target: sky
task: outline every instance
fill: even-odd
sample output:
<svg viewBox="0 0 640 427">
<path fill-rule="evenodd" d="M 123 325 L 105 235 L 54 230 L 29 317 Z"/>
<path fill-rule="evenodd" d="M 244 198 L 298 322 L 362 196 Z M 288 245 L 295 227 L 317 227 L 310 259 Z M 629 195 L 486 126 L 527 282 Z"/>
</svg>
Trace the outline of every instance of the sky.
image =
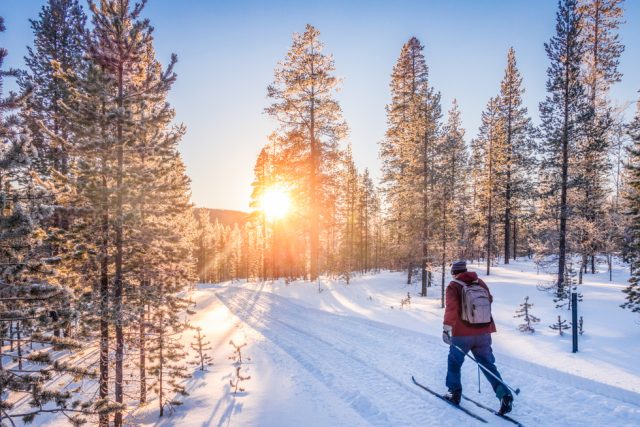
<svg viewBox="0 0 640 427">
<path fill-rule="evenodd" d="M 490 98 L 498 93 L 509 46 L 514 47 L 526 90 L 524 101 L 534 121 L 538 123 L 538 105 L 545 97 L 547 60 L 543 45 L 554 33 L 557 0 L 484 0 L 312 1 L 272 1 L 150 0 L 143 13 L 154 27 L 155 45 L 159 61 L 167 63 L 172 52 L 178 55 L 178 79 L 168 98 L 176 110 L 176 122 L 185 123 L 187 130 L 180 147 L 192 184 L 192 199 L 197 206 L 225 209 L 248 210 L 255 159 L 277 124 L 262 111 L 270 104 L 265 90 L 272 81 L 274 69 L 287 53 L 293 32 L 303 32 L 307 22 L 319 28 L 326 52 L 334 55 L 337 76 L 344 80 L 337 96 L 350 129 L 346 143 L 352 144 L 354 158 L 359 168 L 368 168 L 375 179 L 380 177 L 378 143 L 383 139 L 386 125 L 385 106 L 389 101 L 389 76 L 402 46 L 413 35 L 422 42 L 432 84 L 442 95 L 442 108 L 445 115 L 454 98 L 460 104 L 467 143 L 477 134 L 482 110 Z M 626 0 L 625 21 L 619 33 L 626 48 L 621 58 L 623 81 L 612 88 L 611 97 L 617 105 L 631 104 L 627 111 L 627 117 L 632 116 L 640 80 L 640 0 Z M 36 18 L 45 0 L 0 0 L 0 15 L 5 17 L 6 32 L 0 35 L 0 45 L 10 50 L 5 65 L 22 68 L 27 46 L 32 44 L 33 36 L 28 20 Z"/>
</svg>

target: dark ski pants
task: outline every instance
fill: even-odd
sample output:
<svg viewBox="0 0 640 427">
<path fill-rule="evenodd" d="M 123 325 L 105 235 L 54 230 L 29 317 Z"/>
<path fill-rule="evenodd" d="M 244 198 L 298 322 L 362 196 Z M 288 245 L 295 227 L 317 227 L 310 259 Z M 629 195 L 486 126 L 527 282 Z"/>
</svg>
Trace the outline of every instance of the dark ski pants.
<svg viewBox="0 0 640 427">
<path fill-rule="evenodd" d="M 451 344 L 448 359 L 448 369 L 446 379 L 446 385 L 449 391 L 453 391 L 462 390 L 461 377 L 461 368 L 465 358 L 465 354 L 471 351 L 475 359 L 482 365 L 494 374 L 501 379 L 501 377 L 495 365 L 495 358 L 492 352 L 491 345 L 491 335 L 488 333 L 474 336 L 455 336 L 451 338 L 452 346 Z M 493 376 L 481 369 L 487 379 L 490 383 L 498 399 L 502 399 L 503 396 L 511 394 L 509 390 L 495 378 Z M 464 353 L 454 347 L 454 345 L 460 348 Z"/>
</svg>

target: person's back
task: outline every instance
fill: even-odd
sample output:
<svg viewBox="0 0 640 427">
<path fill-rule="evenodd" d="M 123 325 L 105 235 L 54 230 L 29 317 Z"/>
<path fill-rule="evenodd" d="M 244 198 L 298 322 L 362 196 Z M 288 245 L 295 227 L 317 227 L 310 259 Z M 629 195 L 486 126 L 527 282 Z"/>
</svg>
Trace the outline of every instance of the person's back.
<svg viewBox="0 0 640 427">
<path fill-rule="evenodd" d="M 467 272 L 466 261 L 457 261 L 452 264 L 451 274 L 454 278 L 446 288 L 446 305 L 443 324 L 443 341 L 450 345 L 446 383 L 449 390 L 447 398 L 455 404 L 459 404 L 462 395 L 461 374 L 461 368 L 466 354 L 471 351 L 477 362 L 490 372 L 483 371 L 501 403 L 500 412 L 504 414 L 511 411 L 513 398 L 509 389 L 502 384 L 500 375 L 495 365 L 495 360 L 491 347 L 491 333 L 496 332 L 496 327 L 492 317 L 486 313 L 487 308 L 483 307 L 483 312 L 478 315 L 483 319 L 477 321 L 469 313 L 477 308 L 469 298 L 489 298 L 489 309 L 493 298 L 487 285 L 479 278 L 475 272 Z"/>
</svg>

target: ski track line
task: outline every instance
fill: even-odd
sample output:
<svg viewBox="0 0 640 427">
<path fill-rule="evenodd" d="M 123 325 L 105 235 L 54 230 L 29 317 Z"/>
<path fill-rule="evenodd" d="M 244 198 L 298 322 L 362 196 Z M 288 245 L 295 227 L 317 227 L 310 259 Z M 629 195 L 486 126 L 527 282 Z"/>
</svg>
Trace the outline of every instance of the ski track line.
<svg viewBox="0 0 640 427">
<path fill-rule="evenodd" d="M 507 377 L 518 378 L 524 384 L 532 384 L 533 388 L 558 390 L 553 395 L 558 397 L 552 402 L 538 399 L 534 404 L 535 408 L 528 404 L 527 400 L 519 400 L 517 417 L 528 420 L 528 424 L 538 424 L 543 423 L 538 414 L 554 414 L 554 423 L 569 425 L 576 422 L 575 414 L 570 410 L 558 414 L 557 407 L 558 399 L 569 406 L 576 401 L 569 396 L 580 396 L 584 402 L 593 401 L 598 405 L 588 406 L 581 409 L 580 414 L 584 420 L 593 420 L 593 417 L 602 417 L 602 411 L 593 412 L 593 408 L 607 405 L 611 411 L 619 410 L 615 402 L 608 402 L 603 400 L 599 393 L 593 393 L 589 385 L 598 383 L 589 380 L 585 382 L 573 381 L 569 384 L 565 381 L 559 380 L 547 375 L 540 376 L 530 372 L 527 365 L 523 364 L 522 368 Z M 328 325 L 327 336 L 333 342 L 345 342 L 348 348 L 354 349 L 354 336 L 361 338 L 362 334 L 353 334 L 354 327 L 367 330 L 380 330 L 387 336 L 391 333 L 397 337 L 392 341 L 381 339 L 375 340 L 380 344 L 384 343 L 388 346 L 386 351 L 379 350 L 364 357 L 365 361 L 382 361 L 384 367 L 380 368 L 387 372 L 394 371 L 394 361 L 386 357 L 379 358 L 374 355 L 398 354 L 399 349 L 405 348 L 409 349 L 408 359 L 403 356 L 402 360 L 408 360 L 415 359 L 415 341 L 426 338 L 422 334 L 411 332 L 406 333 L 403 329 L 370 320 L 343 316 L 339 316 L 339 321 L 343 324 L 351 324 L 348 328 L 333 328 L 323 320 L 329 320 L 329 316 L 317 316 L 312 319 L 308 317 L 308 310 L 301 310 L 299 306 L 277 296 L 269 296 L 274 306 L 284 305 L 288 316 L 299 315 L 304 317 L 294 320 L 294 324 L 309 324 L 314 332 L 318 332 L 318 328 L 324 325 Z M 423 362 L 418 365 L 433 368 L 433 361 L 442 355 L 432 354 L 430 358 L 423 357 Z M 427 341 L 421 348 L 422 352 L 434 348 L 433 342 Z M 442 371 L 447 368 L 443 365 L 440 370 L 434 373 L 435 377 L 442 375 Z M 408 372 L 394 372 L 399 377 L 407 376 Z M 491 403 L 484 402 L 492 406 L 497 403 L 490 395 Z M 336 339 L 340 333 L 346 336 L 345 340 Z M 567 393 L 567 385 L 577 388 Z M 576 380 L 580 380 L 569 374 L 564 374 Z M 356 347 L 358 351 L 363 351 L 364 347 Z M 506 373 L 510 369 L 501 369 Z"/>
<path fill-rule="evenodd" d="M 294 324 L 308 324 L 313 329 L 302 331 L 281 320 L 282 316 L 278 318 L 267 315 L 273 321 L 287 327 L 296 329 L 299 333 L 321 340 L 327 345 L 372 368 L 371 363 L 375 362 L 376 370 L 395 381 L 387 372 L 392 372 L 400 378 L 409 375 L 408 371 L 398 371 L 395 362 L 387 357 L 381 357 L 391 351 L 402 360 L 416 360 L 415 349 L 416 339 L 425 339 L 424 335 L 370 320 L 332 314 L 305 308 L 276 295 L 234 287 L 231 299 L 239 301 L 243 304 L 233 304 L 237 310 L 245 311 L 247 316 L 255 316 L 255 311 L 259 310 L 263 315 L 270 311 L 281 311 Z M 575 397 L 584 398 L 583 402 L 593 401 L 594 405 L 586 405 L 579 415 L 586 420 L 602 417 L 601 411 L 592 412 L 596 406 L 608 405 L 612 411 L 617 411 L 616 402 L 611 402 L 601 399 L 606 397 L 627 403 L 636 403 L 622 392 L 624 399 L 620 399 L 618 395 L 608 396 L 597 387 L 600 383 L 560 372 L 560 381 L 554 375 L 556 371 L 537 365 L 531 370 L 531 365 L 517 361 L 507 364 L 505 371 L 517 371 L 511 377 L 519 377 L 523 383 L 530 383 L 556 396 L 552 405 L 538 399 L 535 403 L 535 409 L 523 402 L 518 402 L 520 422 L 534 425 L 543 422 L 536 414 L 553 414 L 554 422 L 560 424 L 576 424 L 575 413 L 557 414 L 557 399 L 565 400 L 569 403 L 575 402 Z M 372 352 L 354 344 L 361 340 L 365 335 L 376 340 L 368 340 L 377 343 L 376 351 Z M 393 347 L 390 340 L 376 339 L 375 330 L 384 335 L 394 334 Z M 624 392 L 624 390 L 605 385 L 604 391 Z M 433 357 L 416 365 L 423 366 L 433 365 Z M 432 342 L 426 342 L 423 348 L 427 350 Z M 311 312 L 325 314 L 310 317 Z M 313 335 L 312 332 L 327 336 L 326 338 Z M 514 360 L 500 356 L 500 364 L 505 359 Z M 334 319 L 339 322 L 340 327 L 336 327 Z M 576 389 L 567 393 L 567 387 Z M 627 408 L 631 412 L 637 412 L 632 408 Z M 529 381 L 523 381 L 523 374 Z M 520 370 L 511 365 L 521 366 Z M 425 373 L 417 372 L 419 377 Z M 631 391 L 626 394 L 635 395 Z"/>
<path fill-rule="evenodd" d="M 427 406 L 428 399 L 421 395 L 412 384 L 405 383 L 371 366 L 357 357 L 338 348 L 321 338 L 314 336 L 272 316 L 261 313 L 258 317 L 253 309 L 256 302 L 236 294 L 231 296 L 219 295 L 221 301 L 231 309 L 234 313 L 291 356 L 306 370 L 344 401 L 365 420 L 373 425 L 379 426 L 400 425 L 407 426 L 411 425 L 422 426 L 442 421 L 442 415 L 447 408 L 446 403 L 434 401 L 432 406 Z M 477 422 L 469 421 L 468 416 L 463 414 L 447 413 L 448 421 L 464 425 L 477 425 Z M 272 328 L 275 323 L 282 328 Z M 335 370 L 342 367 L 341 371 Z"/>
<path fill-rule="evenodd" d="M 299 319 L 291 319 L 293 324 L 306 324 L 314 329 L 304 330 L 292 326 L 273 316 L 262 314 L 270 319 L 272 323 L 277 323 L 324 342 L 328 345 L 377 371 L 381 374 L 400 385 L 411 393 L 415 393 L 415 387 L 412 382 L 402 383 L 398 378 L 409 378 L 416 373 L 409 367 L 400 370 L 395 360 L 413 360 L 412 366 L 414 370 L 419 366 L 430 366 L 436 356 L 429 358 L 424 358 L 420 361 L 416 360 L 416 350 L 410 346 L 415 346 L 415 339 L 396 334 L 397 339 L 406 341 L 405 345 L 396 341 L 391 344 L 389 340 L 382 339 L 370 333 L 366 335 L 372 338 L 367 342 L 377 342 L 376 351 L 365 351 L 365 347 L 354 345 L 366 334 L 358 333 L 354 333 L 339 339 L 337 334 L 355 332 L 352 327 L 340 329 L 326 321 L 335 315 L 319 312 L 324 316 L 309 318 L 302 317 L 309 312 L 302 307 L 287 301 L 287 315 L 294 313 L 298 314 Z M 340 315 L 334 316 L 342 323 L 351 323 L 360 330 L 367 332 L 371 329 L 378 329 L 386 335 L 405 331 L 400 329 L 377 322 L 360 322 L 364 319 L 357 319 L 353 322 L 351 318 Z M 269 307 L 237 294 L 233 297 L 246 304 L 235 307 L 241 310 L 251 304 L 254 311 L 257 306 L 265 311 L 269 310 Z M 438 378 L 439 383 L 442 379 L 444 364 L 442 369 L 430 376 L 421 371 L 417 374 L 419 378 Z M 328 339 L 322 338 L 312 333 L 320 331 L 316 328 L 321 325 L 325 325 Z M 509 423 L 501 419 L 493 420 L 493 424 Z M 433 348 L 432 342 L 427 342 L 420 348 L 427 349 L 430 344 Z M 397 358 L 390 361 L 387 354 L 394 354 Z M 536 418 L 535 411 L 531 411 L 532 418 Z M 342 344 L 341 348 L 336 347 L 336 344 Z M 425 338 L 418 334 L 418 338 Z M 445 409 L 452 409 L 445 405 Z M 497 400 L 493 400 L 494 406 Z M 463 416 L 466 422 L 467 416 Z M 286 301 L 275 301 L 277 303 Z"/>
</svg>

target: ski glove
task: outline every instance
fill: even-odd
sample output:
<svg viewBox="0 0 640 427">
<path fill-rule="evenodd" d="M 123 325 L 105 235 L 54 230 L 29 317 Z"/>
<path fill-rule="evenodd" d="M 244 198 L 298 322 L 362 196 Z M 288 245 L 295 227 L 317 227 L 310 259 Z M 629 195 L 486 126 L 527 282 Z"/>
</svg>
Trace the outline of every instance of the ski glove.
<svg viewBox="0 0 640 427">
<path fill-rule="evenodd" d="M 442 338 L 444 343 L 448 345 L 451 345 L 451 338 L 452 326 L 446 325 L 447 324 L 443 325 L 443 329 Z"/>
</svg>

